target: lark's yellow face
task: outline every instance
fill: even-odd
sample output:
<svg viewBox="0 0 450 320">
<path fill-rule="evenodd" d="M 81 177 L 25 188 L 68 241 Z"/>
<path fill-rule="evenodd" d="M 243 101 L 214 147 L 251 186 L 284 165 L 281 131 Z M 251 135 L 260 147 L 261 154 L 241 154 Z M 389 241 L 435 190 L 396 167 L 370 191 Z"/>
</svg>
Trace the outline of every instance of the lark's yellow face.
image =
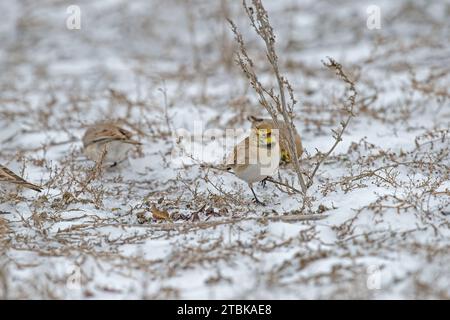
<svg viewBox="0 0 450 320">
<path fill-rule="evenodd" d="M 256 133 L 258 137 L 258 141 L 260 145 L 270 145 L 273 143 L 272 134 L 272 130 L 269 128 L 258 128 L 256 131 Z"/>
</svg>

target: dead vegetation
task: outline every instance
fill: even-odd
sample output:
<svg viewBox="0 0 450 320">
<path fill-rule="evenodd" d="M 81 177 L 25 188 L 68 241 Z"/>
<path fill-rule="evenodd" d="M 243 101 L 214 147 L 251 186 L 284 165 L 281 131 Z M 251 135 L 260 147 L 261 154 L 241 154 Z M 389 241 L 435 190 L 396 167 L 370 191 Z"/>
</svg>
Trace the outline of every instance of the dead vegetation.
<svg viewBox="0 0 450 320">
<path fill-rule="evenodd" d="M 379 31 L 368 32 L 356 6 L 349 5 L 344 13 L 337 12 L 330 1 L 284 5 L 253 1 L 251 6 L 233 2 L 185 1 L 172 0 L 167 3 L 137 0 L 137 10 L 124 4 L 99 10 L 85 1 L 86 15 L 99 26 L 75 33 L 60 29 L 60 20 L 38 18 L 65 9 L 53 1 L 43 1 L 41 11 L 34 11 L 32 2 L 19 0 L 21 45 L 4 38 L 6 58 L 0 57 L 3 72 L 0 81 L 0 163 L 15 166 L 16 172 L 45 187 L 42 194 L 12 193 L 0 194 L 0 298 L 45 298 L 49 299 L 113 297 L 164 298 L 448 298 L 450 186 L 449 177 L 448 45 L 442 42 L 448 22 L 421 5 L 413 3 L 392 4 L 392 10 L 382 7 L 384 28 Z M 208 161 L 198 162 L 190 157 L 172 159 L 172 129 L 190 128 L 192 118 L 202 120 L 206 128 L 249 128 L 245 118 L 250 114 L 262 114 L 261 104 L 270 116 L 283 120 L 301 133 L 307 154 L 292 166 L 282 167 L 274 183 L 258 190 L 271 205 L 265 208 L 254 207 L 239 180 L 215 168 L 220 137 L 210 140 L 200 139 Z M 100 119 L 113 120 L 134 132 L 145 145 L 130 154 L 130 162 L 114 170 L 102 169 L 82 156 L 80 139 L 87 125 Z M 381 289 L 372 290 L 366 286 L 371 265 L 380 270 Z M 55 55 L 55 63 L 47 63 L 50 46 Z M 233 63 L 233 52 L 237 53 L 240 70 Z M 226 18 L 231 19 L 236 43 Z M 431 26 L 435 32 L 432 36 L 425 30 Z M 307 207 L 302 200 L 307 189 Z M 75 280 L 75 287 L 67 286 L 68 281 Z M 130 40 L 125 49 L 123 39 Z"/>
</svg>

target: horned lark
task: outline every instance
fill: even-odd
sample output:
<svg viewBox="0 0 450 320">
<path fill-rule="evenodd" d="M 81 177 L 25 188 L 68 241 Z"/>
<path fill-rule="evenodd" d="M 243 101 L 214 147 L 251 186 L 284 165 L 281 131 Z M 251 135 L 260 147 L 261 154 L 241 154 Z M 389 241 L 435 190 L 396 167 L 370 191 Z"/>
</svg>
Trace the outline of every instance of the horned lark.
<svg viewBox="0 0 450 320">
<path fill-rule="evenodd" d="M 279 121 L 280 126 L 279 131 L 280 135 L 280 139 L 281 161 L 286 163 L 290 163 L 292 159 L 289 150 L 288 143 L 289 133 L 288 128 L 284 121 Z M 276 128 L 275 122 L 271 119 L 267 119 L 259 118 L 253 116 L 249 116 L 248 119 L 252 124 L 252 128 L 257 128 L 266 127 L 272 129 Z M 300 158 L 303 152 L 303 148 L 301 138 L 297 131 L 296 131 L 294 135 L 295 142 L 297 151 L 297 157 Z"/>
<path fill-rule="evenodd" d="M 112 124 L 97 124 L 88 128 L 83 138 L 84 152 L 87 158 L 96 162 L 104 161 L 106 163 L 111 163 L 111 167 L 115 166 L 127 159 L 128 152 L 136 145 L 141 145 L 141 143 L 135 140 L 131 139 L 132 133 L 129 131 Z"/>
<path fill-rule="evenodd" d="M 253 183 L 261 181 L 273 175 L 278 170 L 280 159 L 279 136 L 278 130 L 273 129 L 268 125 L 262 124 L 261 126 L 252 129 L 249 137 L 246 138 L 235 146 L 233 150 L 226 160 L 228 170 L 232 169 L 236 175 L 238 177 L 246 182 L 250 188 L 253 194 L 256 203 L 264 205 L 257 197 L 253 188 Z"/>
<path fill-rule="evenodd" d="M 10 187 L 21 187 L 31 189 L 35 191 L 40 192 L 42 191 L 42 188 L 38 186 L 28 182 L 14 173 L 3 165 L 0 165 L 0 184 L 1 184 L 7 188 Z"/>
</svg>

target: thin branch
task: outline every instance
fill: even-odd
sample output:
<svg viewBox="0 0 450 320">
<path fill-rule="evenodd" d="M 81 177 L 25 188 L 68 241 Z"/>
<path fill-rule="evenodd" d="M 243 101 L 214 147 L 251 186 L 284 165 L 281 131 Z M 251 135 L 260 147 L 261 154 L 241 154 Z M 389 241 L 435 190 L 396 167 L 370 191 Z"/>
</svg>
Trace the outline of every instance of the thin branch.
<svg viewBox="0 0 450 320">
<path fill-rule="evenodd" d="M 278 62 L 278 57 L 275 47 L 275 35 L 269 20 L 268 14 L 260 0 L 252 0 L 253 7 L 248 7 L 245 0 L 243 0 L 243 6 L 252 26 L 256 32 L 265 43 L 267 59 L 271 66 L 277 80 L 278 88 L 278 95 L 275 95 L 274 90 L 265 88 L 259 81 L 253 67 L 253 62 L 246 50 L 242 35 L 237 29 L 236 25 L 230 20 L 229 21 L 239 49 L 236 61 L 249 80 L 252 86 L 258 95 L 260 104 L 267 110 L 277 127 L 281 128 L 278 118 L 280 114 L 285 122 L 289 136 L 287 137 L 289 153 L 293 155 L 297 155 L 297 147 L 295 141 L 295 127 L 293 121 L 294 115 L 293 108 L 297 101 L 294 99 L 292 87 L 287 80 L 280 73 Z M 292 156 L 293 164 L 302 190 L 298 192 L 306 196 L 307 186 L 303 177 L 298 157 Z M 287 87 L 291 100 L 291 104 L 287 104 L 285 90 Z M 271 103 L 266 97 L 270 97 Z"/>
<path fill-rule="evenodd" d="M 353 112 L 357 94 L 355 87 L 355 83 L 351 80 L 349 78 L 342 69 L 342 65 L 337 62 L 332 58 L 328 57 L 328 62 L 323 62 L 325 66 L 331 69 L 335 70 L 335 72 L 349 87 L 348 89 L 349 95 L 347 99 L 347 103 L 345 105 L 345 110 L 349 116 L 345 120 L 341 122 L 341 126 L 340 130 L 333 130 L 333 136 L 335 141 L 329 150 L 325 153 L 318 152 L 319 159 L 314 168 L 312 172 L 309 176 L 308 185 L 308 189 L 313 183 L 313 179 L 318 170 L 322 164 L 331 154 L 335 149 L 338 144 L 342 141 L 342 137 L 344 133 L 347 128 L 351 118 L 355 116 Z"/>
</svg>

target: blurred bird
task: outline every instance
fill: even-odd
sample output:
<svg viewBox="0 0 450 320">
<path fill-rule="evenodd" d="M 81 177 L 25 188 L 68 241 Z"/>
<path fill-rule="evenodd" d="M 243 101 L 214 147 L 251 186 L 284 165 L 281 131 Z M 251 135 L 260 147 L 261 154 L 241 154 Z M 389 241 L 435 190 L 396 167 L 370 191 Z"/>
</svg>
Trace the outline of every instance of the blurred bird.
<svg viewBox="0 0 450 320">
<path fill-rule="evenodd" d="M 258 118 L 253 116 L 249 116 L 248 119 L 252 124 L 252 128 L 259 128 L 266 127 L 272 129 L 278 128 L 279 132 L 281 156 L 280 162 L 290 163 L 292 160 L 289 150 L 288 144 L 289 138 L 289 134 L 288 127 L 284 121 L 278 121 L 280 125 L 279 129 L 272 119 L 268 119 Z M 297 131 L 295 131 L 294 136 L 297 152 L 297 158 L 300 158 L 303 153 L 303 148 L 301 138 Z"/>
<path fill-rule="evenodd" d="M 129 131 L 112 124 L 99 124 L 91 126 L 87 129 L 82 140 L 84 147 L 84 153 L 88 159 L 98 162 L 103 161 L 107 163 L 112 163 L 111 167 L 113 167 L 127 159 L 129 151 L 136 145 L 141 145 L 141 143 L 135 140 L 131 139 L 132 133 Z"/>
<path fill-rule="evenodd" d="M 273 175 L 278 170 L 280 159 L 280 154 L 278 130 L 274 130 L 268 125 L 262 124 L 257 128 L 253 128 L 249 136 L 236 145 L 226 160 L 227 170 L 233 170 L 237 177 L 247 182 L 253 194 L 256 203 L 264 205 L 258 198 L 253 188 L 253 183 L 261 181 Z"/>
<path fill-rule="evenodd" d="M 17 175 L 13 172 L 4 166 L 0 164 L 0 184 L 3 186 L 11 187 L 12 186 L 27 188 L 35 191 L 40 192 L 42 191 L 42 188 L 38 186 L 28 182 L 22 178 Z"/>
</svg>

